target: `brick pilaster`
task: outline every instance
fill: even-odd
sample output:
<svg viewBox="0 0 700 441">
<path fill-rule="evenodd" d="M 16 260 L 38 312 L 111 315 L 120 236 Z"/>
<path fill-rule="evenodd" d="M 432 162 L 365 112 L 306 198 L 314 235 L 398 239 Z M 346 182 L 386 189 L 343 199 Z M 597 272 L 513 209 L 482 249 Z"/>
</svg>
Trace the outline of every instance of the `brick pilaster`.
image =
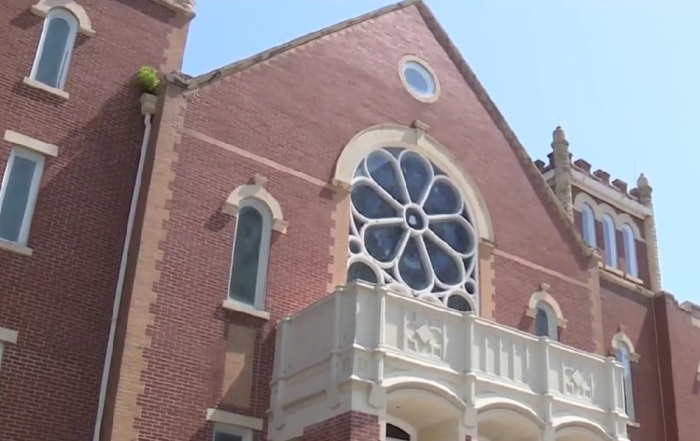
<svg viewBox="0 0 700 441">
<path fill-rule="evenodd" d="M 351 411 L 326 420 L 306 427 L 304 431 L 303 441 L 376 441 L 380 440 L 380 425 L 377 416 Z"/>
</svg>

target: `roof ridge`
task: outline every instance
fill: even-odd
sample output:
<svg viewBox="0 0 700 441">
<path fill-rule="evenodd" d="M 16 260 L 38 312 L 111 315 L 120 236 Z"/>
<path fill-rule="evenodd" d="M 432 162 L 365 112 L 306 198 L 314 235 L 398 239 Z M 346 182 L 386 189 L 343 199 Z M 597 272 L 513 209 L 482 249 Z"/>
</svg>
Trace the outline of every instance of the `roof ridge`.
<svg viewBox="0 0 700 441">
<path fill-rule="evenodd" d="M 472 69 L 467 63 L 454 43 L 426 4 L 421 1 L 417 3 L 418 10 L 429 29 L 455 65 L 465 81 L 473 91 L 479 101 L 503 135 L 518 159 L 521 165 L 535 187 L 540 190 L 554 208 L 557 215 L 563 223 L 581 257 L 585 258 L 588 266 L 597 265 L 599 257 L 596 251 L 591 249 L 584 241 L 581 235 L 566 211 L 535 165 L 527 150 L 520 142 L 503 115 L 492 100 Z"/>
<path fill-rule="evenodd" d="M 166 75 L 166 79 L 172 83 L 188 89 L 194 89 L 205 85 L 217 79 L 242 71 L 269 59 L 323 37 L 332 34 L 361 23 L 410 6 L 423 4 L 423 0 L 403 0 L 335 24 L 307 34 L 282 44 L 263 51 L 249 57 L 239 60 L 197 76 L 190 76 L 178 71 Z"/>
</svg>

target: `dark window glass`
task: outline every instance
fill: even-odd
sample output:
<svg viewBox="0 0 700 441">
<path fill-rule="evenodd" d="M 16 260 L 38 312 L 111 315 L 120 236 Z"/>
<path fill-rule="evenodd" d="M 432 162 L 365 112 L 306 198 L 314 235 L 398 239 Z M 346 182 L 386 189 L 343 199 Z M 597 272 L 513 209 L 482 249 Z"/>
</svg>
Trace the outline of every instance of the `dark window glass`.
<svg viewBox="0 0 700 441">
<path fill-rule="evenodd" d="M 253 207 L 245 206 L 239 212 L 234 242 L 235 241 L 230 288 L 230 296 L 234 299 L 251 305 L 255 304 L 256 291 L 259 271 L 263 228 L 263 221 L 261 213 Z"/>
</svg>

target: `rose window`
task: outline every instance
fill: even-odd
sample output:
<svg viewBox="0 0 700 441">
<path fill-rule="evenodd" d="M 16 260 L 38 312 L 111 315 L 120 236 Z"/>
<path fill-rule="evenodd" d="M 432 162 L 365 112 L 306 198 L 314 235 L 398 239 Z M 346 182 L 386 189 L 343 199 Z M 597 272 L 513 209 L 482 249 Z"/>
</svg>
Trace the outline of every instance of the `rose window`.
<svg viewBox="0 0 700 441">
<path fill-rule="evenodd" d="M 351 195 L 351 220 L 350 228 L 348 281 L 358 279 L 386 285 L 395 290 L 412 294 L 429 301 L 440 302 L 448 307 L 462 311 L 472 310 L 476 304 L 476 234 L 467 207 L 456 187 L 444 173 L 417 153 L 402 148 L 387 148 L 372 152 L 358 166 L 353 177 Z"/>
</svg>

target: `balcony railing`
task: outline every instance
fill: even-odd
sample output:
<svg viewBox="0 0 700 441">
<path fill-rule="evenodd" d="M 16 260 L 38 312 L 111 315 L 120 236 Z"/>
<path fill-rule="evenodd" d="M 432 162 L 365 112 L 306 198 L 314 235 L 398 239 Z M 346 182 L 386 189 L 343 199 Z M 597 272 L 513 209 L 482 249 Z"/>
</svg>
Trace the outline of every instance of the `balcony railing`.
<svg viewBox="0 0 700 441">
<path fill-rule="evenodd" d="M 492 399 L 494 394 L 524 403 L 535 410 L 543 421 L 549 421 L 563 415 L 571 415 L 588 420 L 621 439 L 626 437 L 626 418 L 623 407 L 624 399 L 622 368 L 614 359 L 597 356 L 468 314 L 464 314 L 367 284 L 354 282 L 280 322 L 278 326 L 273 382 L 273 412 L 302 401 L 307 397 L 326 391 L 329 385 L 350 381 L 370 382 L 380 386 L 394 377 L 407 375 L 441 381 L 466 403 L 478 409 L 480 400 Z"/>
</svg>

